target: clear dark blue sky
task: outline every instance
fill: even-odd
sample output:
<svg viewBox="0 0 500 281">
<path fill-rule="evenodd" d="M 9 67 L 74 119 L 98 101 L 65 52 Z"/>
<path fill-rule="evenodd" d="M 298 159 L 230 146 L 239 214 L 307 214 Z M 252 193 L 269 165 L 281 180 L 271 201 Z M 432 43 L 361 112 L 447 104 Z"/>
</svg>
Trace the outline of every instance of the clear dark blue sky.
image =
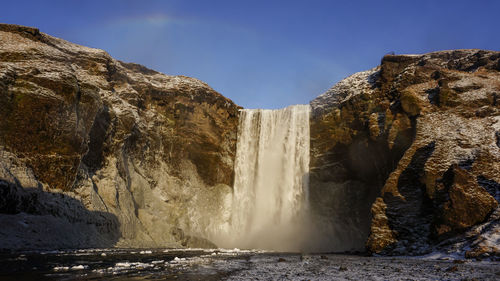
<svg viewBox="0 0 500 281">
<path fill-rule="evenodd" d="M 301 1 L 213 0 L 130 1 L 126 0 L 76 1 L 31 1 L 17 0 L 2 2 L 0 9 L 0 22 L 12 23 L 38 27 L 43 32 L 80 44 L 105 50 L 117 59 L 138 63 L 170 75 L 182 74 L 200 79 L 240 105 L 249 108 L 277 108 L 299 103 L 307 103 L 347 75 L 377 66 L 385 53 L 421 53 L 445 49 L 474 48 L 500 50 L 500 1 L 404 1 L 363 1 L 305 0 Z"/>
</svg>

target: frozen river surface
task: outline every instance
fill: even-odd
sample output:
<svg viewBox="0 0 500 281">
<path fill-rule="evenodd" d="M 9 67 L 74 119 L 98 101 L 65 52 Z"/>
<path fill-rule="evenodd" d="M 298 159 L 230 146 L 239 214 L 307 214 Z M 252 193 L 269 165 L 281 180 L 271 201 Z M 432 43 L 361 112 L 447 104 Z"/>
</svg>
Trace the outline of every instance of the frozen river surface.
<svg viewBox="0 0 500 281">
<path fill-rule="evenodd" d="M 212 250 L 192 249 L 188 250 L 162 249 L 100 249 L 53 252 L 21 253 L 0 253 L 0 280 L 500 280 L 500 261 L 486 261 L 456 260 L 448 259 L 442 260 L 419 258 L 387 257 L 370 257 L 350 255 L 326 254 L 299 254 L 236 250 Z"/>
</svg>

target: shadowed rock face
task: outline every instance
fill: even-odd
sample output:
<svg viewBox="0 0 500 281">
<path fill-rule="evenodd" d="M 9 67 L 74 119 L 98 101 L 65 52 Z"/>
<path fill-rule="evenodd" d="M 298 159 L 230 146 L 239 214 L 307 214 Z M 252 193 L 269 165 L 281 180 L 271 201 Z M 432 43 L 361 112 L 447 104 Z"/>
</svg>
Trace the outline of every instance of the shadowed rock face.
<svg viewBox="0 0 500 281">
<path fill-rule="evenodd" d="M 119 224 L 116 216 L 108 212 L 90 211 L 78 200 L 62 193 L 44 192 L 36 188 L 24 188 L 16 184 L 0 180 L 0 222 L 2 226 L 0 233 L 1 240 L 0 249 L 32 249 L 41 248 L 45 249 L 64 248 L 106 248 L 114 246 L 120 237 Z"/>
<path fill-rule="evenodd" d="M 80 46 L 46 35 L 33 28 L 2 24 L 0 31 L 0 179 L 15 185 L 13 192 L 32 187 L 40 191 L 61 192 L 70 197 L 74 197 L 90 210 L 113 214 L 119 223 L 121 238 L 117 245 L 130 246 L 175 246 L 193 235 L 208 236 L 209 229 L 224 206 L 223 200 L 231 190 L 236 141 L 238 107 L 230 100 L 224 97 L 199 80 L 182 76 L 168 76 L 135 64 L 121 62 L 112 58 L 104 51 Z"/>
<path fill-rule="evenodd" d="M 498 209 L 500 173 L 500 150 L 498 144 L 498 132 L 500 128 L 500 52 L 472 50 L 433 52 L 425 55 L 387 55 L 382 60 L 381 66 L 366 72 L 358 73 L 340 82 L 327 92 L 311 102 L 314 113 L 311 128 L 311 194 L 320 189 L 316 196 L 343 188 L 343 196 L 331 199 L 331 209 L 338 209 L 335 220 L 341 223 L 351 219 L 348 214 L 357 214 L 354 219 L 365 225 L 360 243 L 367 239 L 366 246 L 371 252 L 391 254 L 420 254 L 430 251 L 435 244 L 446 245 L 446 239 L 462 242 L 461 247 L 472 246 L 471 254 L 498 253 L 497 242 L 482 238 L 498 231 Z"/>
</svg>

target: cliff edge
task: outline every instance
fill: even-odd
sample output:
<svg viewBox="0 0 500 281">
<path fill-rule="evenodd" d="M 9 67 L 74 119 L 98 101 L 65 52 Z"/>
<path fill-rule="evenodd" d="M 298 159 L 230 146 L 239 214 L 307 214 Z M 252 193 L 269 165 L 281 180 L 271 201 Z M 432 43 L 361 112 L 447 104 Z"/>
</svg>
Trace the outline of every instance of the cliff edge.
<svg viewBox="0 0 500 281">
<path fill-rule="evenodd" d="M 209 237 L 210 228 L 223 223 L 215 220 L 225 216 L 221 213 L 226 197 L 231 191 L 237 131 L 238 106 L 197 79 L 181 76 L 168 76 L 139 65 L 115 60 L 104 51 L 81 46 L 47 35 L 34 28 L 0 23 L 0 219 L 2 223 L 0 248 L 27 248 L 98 247 L 121 246 L 127 247 L 190 246 L 211 245 L 208 241 L 196 237 Z"/>
<path fill-rule="evenodd" d="M 120 62 L 101 50 L 84 47 L 41 33 L 37 28 L 0 24 L 0 225 L 0 249 L 35 249 L 109 247 L 216 247 L 210 241 L 230 224 L 239 107 L 197 79 L 181 76 L 168 76 L 136 64 Z M 312 109 L 311 128 L 310 203 L 314 222 L 332 238 L 325 242 L 339 250 L 368 250 L 372 253 L 394 255 L 423 255 L 436 250 L 479 258 L 500 255 L 500 52 L 479 50 L 454 50 L 418 55 L 385 55 L 379 67 L 349 76 L 311 102 Z"/>
<path fill-rule="evenodd" d="M 422 255 L 434 250 L 465 252 L 468 257 L 499 255 L 500 231 L 498 202 L 500 195 L 500 52 L 473 50 L 439 51 L 422 55 L 385 55 L 379 67 L 350 76 L 311 102 L 314 114 L 311 126 L 311 198 L 325 201 L 320 205 L 341 206 L 330 218 L 335 223 L 344 225 L 342 235 L 354 224 L 362 225 L 358 237 L 358 248 L 366 242 L 367 249 L 374 253 L 400 255 L 405 254 Z M 324 210 L 317 206 L 319 214 Z"/>
</svg>

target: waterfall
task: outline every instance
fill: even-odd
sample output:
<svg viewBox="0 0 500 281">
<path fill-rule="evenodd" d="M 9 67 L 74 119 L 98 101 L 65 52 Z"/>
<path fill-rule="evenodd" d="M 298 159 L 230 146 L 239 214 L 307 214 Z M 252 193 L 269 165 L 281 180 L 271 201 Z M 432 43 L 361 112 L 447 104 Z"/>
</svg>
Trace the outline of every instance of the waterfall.
<svg viewBox="0 0 500 281">
<path fill-rule="evenodd" d="M 296 105 L 277 110 L 247 109 L 241 110 L 240 115 L 235 166 L 235 178 L 229 235 L 223 245 L 244 248 L 255 248 L 288 251 L 296 251 L 301 249 L 303 226 L 308 207 L 308 184 L 310 135 L 309 131 L 310 105 Z"/>
</svg>

